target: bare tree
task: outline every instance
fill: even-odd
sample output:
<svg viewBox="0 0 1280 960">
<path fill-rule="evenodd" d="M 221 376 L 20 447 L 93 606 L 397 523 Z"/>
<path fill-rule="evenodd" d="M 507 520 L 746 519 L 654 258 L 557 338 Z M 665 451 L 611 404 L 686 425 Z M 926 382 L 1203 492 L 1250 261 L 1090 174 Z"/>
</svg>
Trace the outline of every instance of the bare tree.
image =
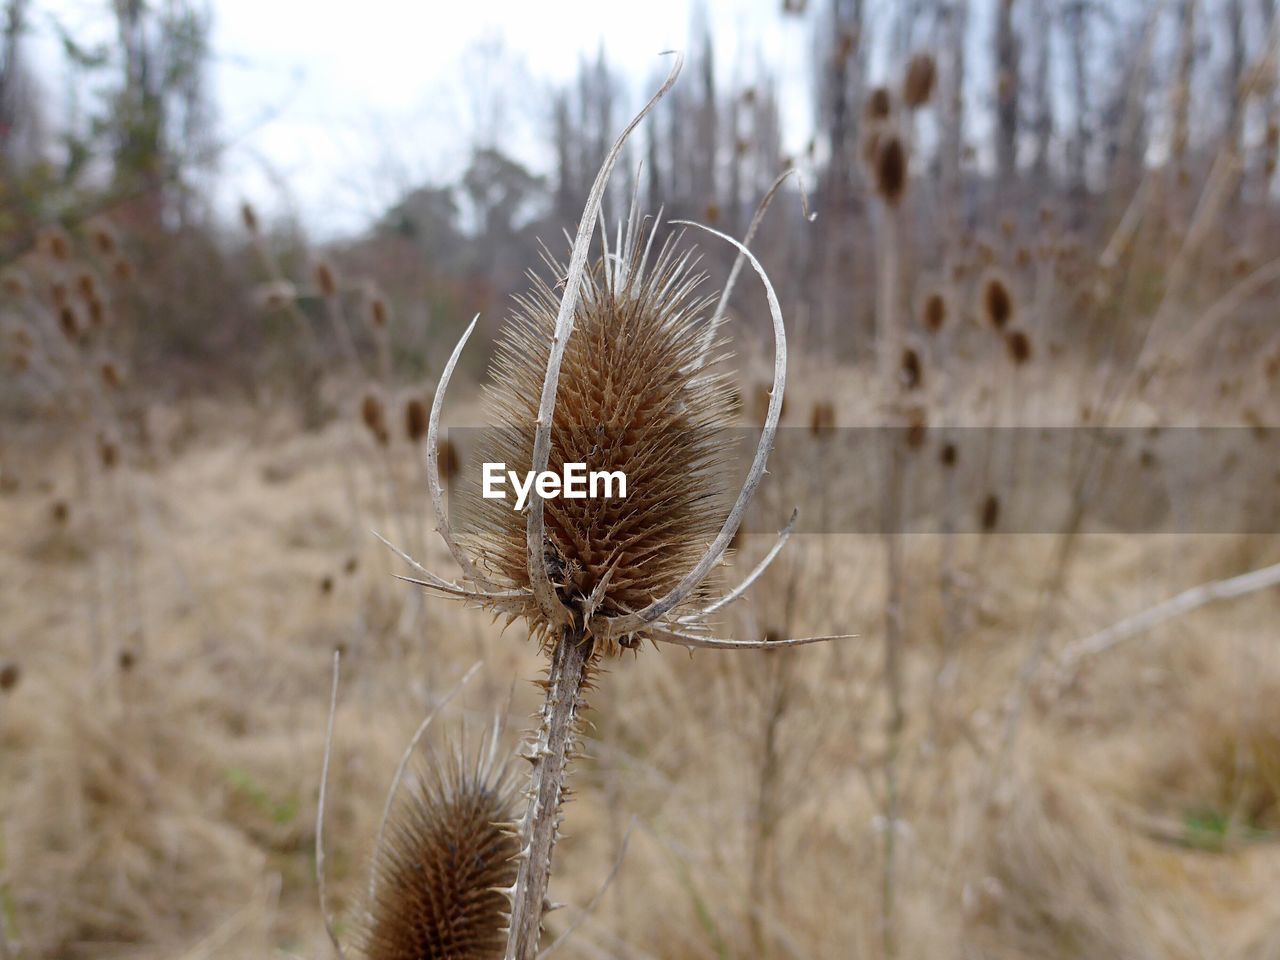
<svg viewBox="0 0 1280 960">
<path fill-rule="evenodd" d="M 1013 18 L 1014 0 L 996 0 L 995 62 L 996 84 L 996 148 L 997 172 L 1001 183 L 1010 183 L 1016 172 L 1016 157 L 1019 118 L 1020 76 L 1020 42 L 1014 27 Z"/>
</svg>

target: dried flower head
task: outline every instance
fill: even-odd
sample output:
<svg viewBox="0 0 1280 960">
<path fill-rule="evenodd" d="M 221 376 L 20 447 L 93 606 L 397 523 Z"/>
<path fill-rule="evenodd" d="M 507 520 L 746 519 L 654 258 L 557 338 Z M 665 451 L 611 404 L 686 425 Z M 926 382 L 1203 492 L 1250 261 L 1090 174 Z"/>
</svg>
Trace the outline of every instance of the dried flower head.
<svg viewBox="0 0 1280 960">
<path fill-rule="evenodd" d="M 900 376 L 903 387 L 907 390 L 915 390 L 921 386 L 923 379 L 923 369 L 919 354 L 914 348 L 908 347 L 903 350 L 900 360 Z"/>
<path fill-rule="evenodd" d="M 315 265 L 314 273 L 317 286 L 322 296 L 328 299 L 335 297 L 338 292 L 338 283 L 336 274 L 332 266 L 327 261 L 322 261 Z"/>
<path fill-rule="evenodd" d="M 947 305 L 945 297 L 940 293 L 935 291 L 929 294 L 925 299 L 922 311 L 922 323 L 926 331 L 933 333 L 939 333 L 945 325 L 947 318 Z"/>
<path fill-rule="evenodd" d="M 1014 314 L 1014 301 L 1008 287 L 1000 277 L 988 277 L 982 288 L 982 301 L 983 315 L 987 323 L 995 330 L 1002 331 L 1008 326 Z"/>
<path fill-rule="evenodd" d="M 1014 330 L 1007 333 L 1005 337 L 1006 348 L 1012 361 L 1018 365 L 1025 365 L 1032 357 L 1032 345 L 1029 337 L 1023 330 Z"/>
<path fill-rule="evenodd" d="M 936 82 L 937 73 L 935 59 L 929 53 L 918 53 L 912 57 L 907 66 L 903 84 L 903 101 L 909 109 L 914 110 L 924 106 L 931 98 Z"/>
<path fill-rule="evenodd" d="M 429 414 L 427 406 L 421 398 L 411 396 L 404 404 L 404 415 L 405 433 L 408 440 L 415 444 L 424 439 L 427 433 L 429 421 Z"/>
<path fill-rule="evenodd" d="M 386 845 L 375 865 L 375 884 L 367 908 L 368 920 L 362 936 L 363 955 L 370 960 L 421 960 L 438 957 L 453 960 L 499 960 L 504 955 L 507 900 L 499 890 L 514 885 L 520 842 L 505 825 L 516 819 L 517 791 L 508 765 L 469 759 L 457 748 L 449 761 L 426 765 L 402 792 L 387 824 Z"/>
<path fill-rule="evenodd" d="M 886 120 L 892 112 L 892 97 L 887 87 L 877 86 L 869 93 L 866 104 L 866 113 L 868 118 L 874 121 Z"/>
<path fill-rule="evenodd" d="M 547 560 L 561 602 L 574 608 L 593 596 L 604 616 L 637 610 L 671 590 L 692 567 L 721 526 L 716 505 L 723 492 L 715 470 L 724 458 L 732 396 L 725 376 L 700 369 L 701 329 L 710 300 L 697 294 L 702 277 L 690 268 L 691 259 L 671 237 L 647 271 L 637 244 L 623 273 L 602 262 L 586 276 L 571 338 L 562 363 L 552 431 L 556 442 L 548 468 L 562 473 L 564 463 L 586 463 L 589 470 L 622 471 L 627 478 L 627 499 L 556 499 L 545 502 Z M 485 436 L 479 455 L 481 462 L 502 462 L 522 474 L 532 465 L 535 422 L 560 298 L 550 283 L 535 277 L 532 292 L 517 298 L 519 308 L 498 344 L 485 400 L 494 428 Z M 525 517 L 504 500 L 480 500 L 476 506 L 476 551 L 501 582 L 516 589 L 528 586 Z M 552 274 L 562 276 L 565 268 L 552 263 Z M 531 622 L 541 619 L 532 605 L 528 611 Z"/>
<path fill-rule="evenodd" d="M 878 149 L 874 171 L 877 192 L 888 205 L 895 206 L 901 201 L 907 182 L 907 152 L 901 140 L 896 134 L 883 139 Z"/>
<path fill-rule="evenodd" d="M 0 692 L 8 693 L 16 688 L 21 679 L 21 666 L 15 661 L 9 660 L 0 664 Z"/>
<path fill-rule="evenodd" d="M 388 445 L 390 441 L 390 432 L 387 425 L 385 406 L 380 396 L 374 392 L 368 392 L 362 399 L 360 409 L 360 417 L 366 428 L 378 444 L 384 446 Z"/>
</svg>

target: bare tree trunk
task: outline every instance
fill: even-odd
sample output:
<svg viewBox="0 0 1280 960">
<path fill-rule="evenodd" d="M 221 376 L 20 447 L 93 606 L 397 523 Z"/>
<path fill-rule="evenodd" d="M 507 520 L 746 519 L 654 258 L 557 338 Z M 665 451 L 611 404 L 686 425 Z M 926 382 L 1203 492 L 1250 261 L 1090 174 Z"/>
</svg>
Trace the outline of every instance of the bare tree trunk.
<svg viewBox="0 0 1280 960">
<path fill-rule="evenodd" d="M 1011 183 L 1017 171 L 1016 156 L 1019 116 L 1020 79 L 1019 69 L 1020 43 L 1013 26 L 1013 0 L 997 0 L 995 54 L 997 93 L 996 154 L 998 175 L 1002 185 Z"/>
<path fill-rule="evenodd" d="M 941 167 L 944 195 L 948 204 L 950 217 L 955 220 L 960 214 L 962 181 L 961 175 L 964 146 L 964 89 L 966 58 L 965 41 L 968 31 L 969 0 L 955 0 L 943 12 L 947 23 L 948 66 L 947 71 L 947 100 L 944 106 Z"/>
<path fill-rule="evenodd" d="M 1036 36 L 1036 62 L 1031 94 L 1034 102 L 1034 119 L 1035 151 L 1032 169 L 1037 185 L 1046 185 L 1049 179 L 1049 156 L 1054 126 L 1052 100 L 1049 83 L 1053 32 L 1055 13 L 1052 9 L 1052 0 L 1034 0 L 1032 11 L 1032 22 L 1037 25 Z"/>
<path fill-rule="evenodd" d="M 1071 39 L 1072 82 L 1075 117 L 1075 128 L 1069 152 L 1069 175 L 1074 217 L 1078 219 L 1083 211 L 1088 192 L 1088 162 L 1092 148 L 1091 103 L 1087 55 L 1089 40 L 1089 9 L 1086 0 L 1074 0 L 1065 8 L 1067 29 Z"/>
</svg>

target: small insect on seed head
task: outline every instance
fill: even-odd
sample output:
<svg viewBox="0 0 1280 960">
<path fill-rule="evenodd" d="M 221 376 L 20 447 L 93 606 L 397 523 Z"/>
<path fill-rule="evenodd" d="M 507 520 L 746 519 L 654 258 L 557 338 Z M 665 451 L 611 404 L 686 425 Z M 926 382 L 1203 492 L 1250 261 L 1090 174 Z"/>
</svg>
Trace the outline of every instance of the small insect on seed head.
<svg viewBox="0 0 1280 960">
<path fill-rule="evenodd" d="M 880 144 L 876 159 L 875 172 L 876 189 L 883 201 L 890 206 L 898 206 L 906 189 L 908 160 L 906 150 L 900 138 L 896 134 L 886 137 Z"/>
<path fill-rule="evenodd" d="M 986 321 L 994 330 L 1003 331 L 1009 324 L 1014 314 L 1014 301 L 1008 287 L 1001 278 L 993 276 L 988 278 L 983 286 L 982 297 L 983 314 Z"/>
<path fill-rule="evenodd" d="M 453 756 L 424 765 L 413 779 L 406 782 L 386 826 L 386 844 L 374 864 L 374 880 L 360 937 L 366 960 L 421 960 L 425 958 L 485 959 L 503 957 L 506 920 L 510 905 L 501 890 L 515 885 L 521 841 L 503 825 L 517 819 L 518 792 L 510 765 L 466 756 L 455 746 Z"/>
<path fill-rule="evenodd" d="M 947 305 L 945 297 L 941 293 L 934 291 L 925 298 L 922 314 L 922 322 L 926 331 L 936 334 L 942 330 L 947 320 Z"/>
<path fill-rule="evenodd" d="M 1032 357 L 1032 345 L 1029 337 L 1023 330 L 1014 330 L 1007 333 L 1005 337 L 1006 346 L 1011 359 L 1015 364 L 1020 366 L 1026 364 Z"/>
<path fill-rule="evenodd" d="M 915 110 L 927 104 L 933 95 L 937 74 L 935 59 L 929 53 L 918 53 L 912 57 L 907 66 L 903 84 L 903 101 L 909 109 Z"/>
<path fill-rule="evenodd" d="M 424 439 L 428 431 L 429 423 L 429 414 L 428 409 L 424 401 L 417 397 L 410 397 L 404 404 L 404 420 L 406 437 L 410 442 L 415 444 Z"/>
<path fill-rule="evenodd" d="M 20 665 L 15 661 L 10 660 L 0 663 L 0 692 L 8 693 L 14 690 L 20 682 L 22 674 Z"/>
</svg>

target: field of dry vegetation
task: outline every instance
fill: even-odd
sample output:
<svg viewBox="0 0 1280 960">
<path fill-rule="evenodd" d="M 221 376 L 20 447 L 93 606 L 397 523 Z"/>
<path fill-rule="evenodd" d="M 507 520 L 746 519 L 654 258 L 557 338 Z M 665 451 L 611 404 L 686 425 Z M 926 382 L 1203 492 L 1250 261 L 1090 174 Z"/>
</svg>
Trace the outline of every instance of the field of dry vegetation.
<svg viewBox="0 0 1280 960">
<path fill-rule="evenodd" d="M 751 247 L 776 286 L 788 334 L 787 387 L 770 410 L 774 346 L 760 281 L 748 265 L 728 301 L 724 357 L 708 361 L 734 411 L 711 425 L 753 439 L 780 414 L 776 451 L 745 522 L 695 600 L 703 604 L 741 581 L 773 548 L 794 507 L 799 527 L 740 601 L 717 612 L 709 635 L 759 641 L 835 636 L 789 649 L 686 650 L 642 629 L 638 648 L 596 639 L 550 889 L 542 946 L 566 957 L 648 960 L 955 957 L 967 960 L 1280 960 L 1280 345 L 1274 32 L 1241 84 L 1241 126 L 1223 141 L 1175 140 L 1165 160 L 1025 204 L 1002 203 L 985 179 L 932 163 L 931 111 L 945 134 L 955 60 L 920 54 L 858 103 L 846 182 L 820 181 L 807 224 L 795 179 L 782 184 Z M 611 596 L 661 563 L 678 579 L 720 531 L 726 492 L 688 494 L 707 515 L 658 536 L 654 554 L 622 563 L 615 542 L 569 544 L 565 514 L 552 512 L 543 562 L 554 578 L 584 577 L 581 619 L 550 629 L 521 579 L 525 557 L 487 527 L 461 537 L 490 577 L 522 594 L 515 616 L 396 578 L 461 577 L 431 510 L 429 410 L 466 307 L 487 309 L 443 405 L 439 469 L 454 497 L 480 468 L 469 428 L 492 424 L 497 394 L 531 450 L 546 352 L 514 360 L 502 288 L 462 289 L 475 265 L 417 275 L 404 237 L 385 235 L 319 252 L 245 208 L 241 238 L 203 249 L 186 234 L 166 253 L 128 207 L 37 230 L 3 273 L 0 407 L 0 959 L 329 957 L 326 920 L 348 956 L 503 957 L 503 946 L 398 954 L 372 935 L 380 900 L 368 892 L 388 791 L 408 757 L 401 807 L 439 772 L 473 765 L 493 732 L 498 758 L 516 754 L 539 727 L 548 662 Z M 662 340 L 605 280 L 634 250 L 610 236 L 604 260 L 597 233 L 574 336 L 598 336 L 612 367 L 569 347 L 559 396 L 602 420 L 667 373 L 690 407 L 710 402 L 678 353 L 624 374 L 631 355 L 607 334 L 626 322 L 630 345 Z M 236 373 L 201 380 L 201 350 L 158 340 L 153 328 L 183 303 L 179 281 L 153 273 L 193 261 L 222 278 L 238 331 L 218 335 Z M 707 253 L 690 331 L 710 321 L 736 251 L 692 227 L 681 241 Z M 762 188 L 744 208 L 679 209 L 743 239 Z M 677 428 L 662 404 L 615 414 L 626 437 Z M 446 860 L 465 842 L 423 840 L 392 817 L 392 847 Z M 548 282 L 550 331 L 565 268 L 542 269 L 524 238 L 515 246 Z M 318 802 L 330 723 L 323 835 L 324 908 L 317 879 Z M 608 223 L 627 215 L 630 181 L 605 198 Z M 732 458 L 714 478 L 735 494 L 748 465 Z M 519 788 L 550 751 L 542 745 L 510 775 Z M 412 882 L 384 865 L 378 884 Z"/>
</svg>

